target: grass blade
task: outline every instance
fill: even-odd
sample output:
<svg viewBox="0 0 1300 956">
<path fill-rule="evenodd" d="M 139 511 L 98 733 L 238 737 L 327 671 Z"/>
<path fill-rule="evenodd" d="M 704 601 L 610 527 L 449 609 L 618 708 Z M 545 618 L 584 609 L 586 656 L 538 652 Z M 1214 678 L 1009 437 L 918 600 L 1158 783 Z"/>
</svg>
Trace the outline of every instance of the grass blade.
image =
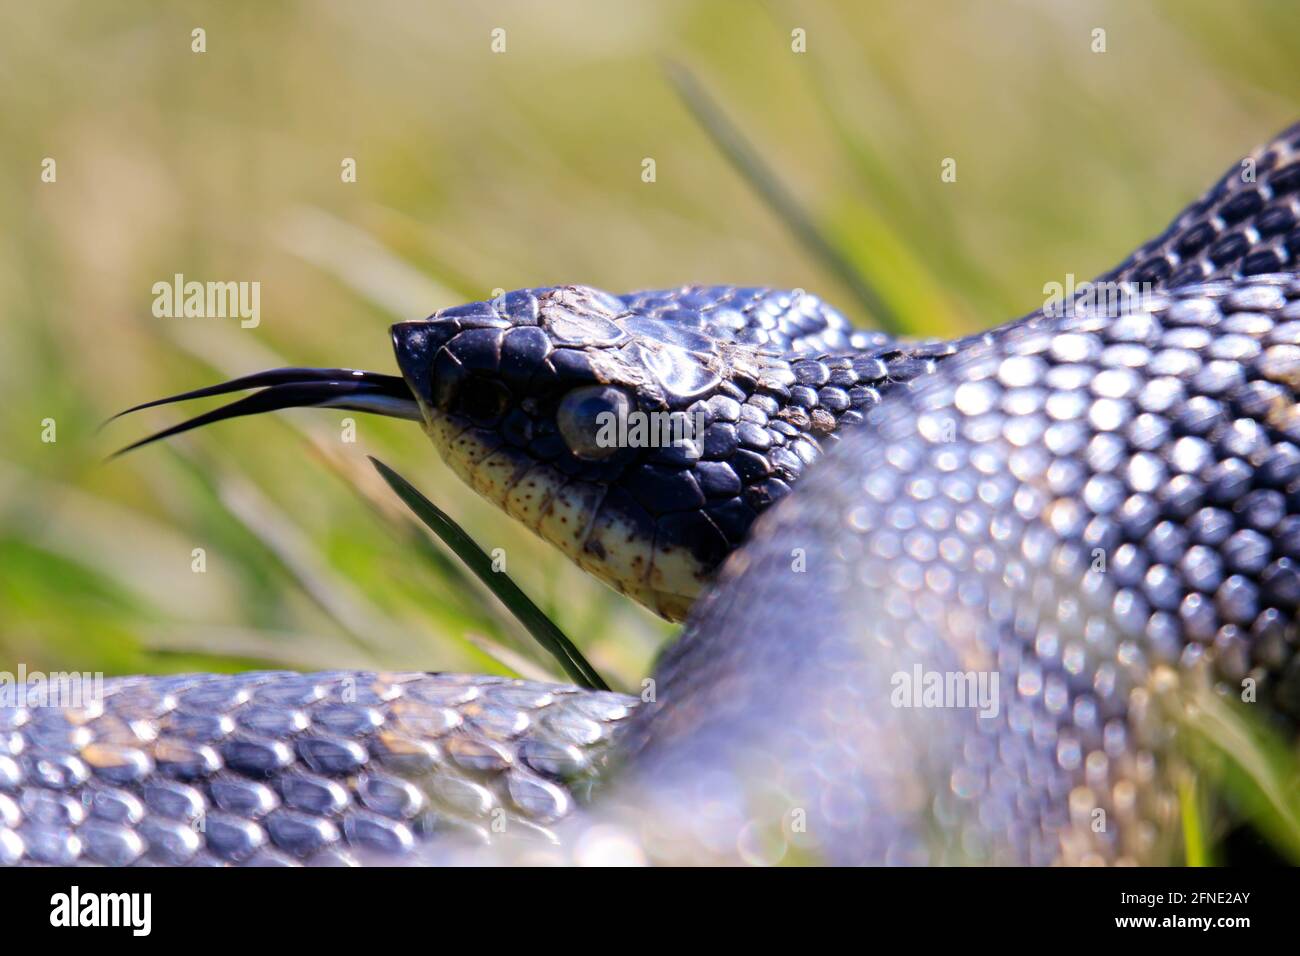
<svg viewBox="0 0 1300 956">
<path fill-rule="evenodd" d="M 493 569 L 491 560 L 463 529 L 401 476 L 371 455 L 370 460 L 381 476 L 398 496 L 435 535 L 446 544 L 511 612 L 542 647 L 550 653 L 575 683 L 591 689 L 609 690 L 608 686 L 567 637 L 514 583 L 507 575 Z"/>
<path fill-rule="evenodd" d="M 1187 775 L 1187 778 L 1179 781 L 1178 792 L 1182 824 L 1185 864 L 1190 867 L 1206 867 L 1212 865 L 1207 844 L 1206 821 L 1197 781 L 1194 775 Z"/>
<path fill-rule="evenodd" d="M 1191 747 L 1194 765 L 1209 771 L 1220 788 L 1277 850 L 1293 860 L 1300 860 L 1300 767 L 1289 747 L 1261 720 L 1248 713 L 1246 705 L 1234 705 L 1208 689 L 1202 689 L 1192 697 L 1194 704 L 1182 721 Z"/>
<path fill-rule="evenodd" d="M 895 336 L 904 332 L 901 321 L 852 262 L 816 224 L 740 130 L 688 69 L 669 60 L 665 65 L 669 80 L 688 109 L 732 165 L 747 181 L 809 252 L 844 283 L 883 330 Z"/>
</svg>

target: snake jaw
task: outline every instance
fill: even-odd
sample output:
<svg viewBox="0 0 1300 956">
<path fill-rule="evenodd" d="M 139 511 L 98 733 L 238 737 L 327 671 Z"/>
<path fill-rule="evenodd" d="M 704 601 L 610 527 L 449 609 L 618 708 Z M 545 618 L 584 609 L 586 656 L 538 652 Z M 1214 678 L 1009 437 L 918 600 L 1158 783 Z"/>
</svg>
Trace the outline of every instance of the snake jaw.
<svg viewBox="0 0 1300 956">
<path fill-rule="evenodd" d="M 569 477 L 553 464 L 535 460 L 525 452 L 495 439 L 492 434 L 448 415 L 434 412 L 426 431 L 445 463 L 474 491 L 559 550 L 580 568 L 669 621 L 681 621 L 713 572 L 714 565 L 696 557 L 685 543 L 657 530 L 656 521 L 616 484 Z"/>
</svg>

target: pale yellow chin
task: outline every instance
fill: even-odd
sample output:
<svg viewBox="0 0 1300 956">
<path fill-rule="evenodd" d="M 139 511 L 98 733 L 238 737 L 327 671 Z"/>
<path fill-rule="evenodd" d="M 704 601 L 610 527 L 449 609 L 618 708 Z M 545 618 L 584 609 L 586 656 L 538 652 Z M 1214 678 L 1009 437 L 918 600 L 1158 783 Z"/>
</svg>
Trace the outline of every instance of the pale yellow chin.
<svg viewBox="0 0 1300 956">
<path fill-rule="evenodd" d="M 434 413 L 424 427 L 443 459 L 466 484 L 562 552 L 588 572 L 644 606 L 672 621 L 682 620 L 711 573 L 685 548 L 644 539 L 632 525 L 604 506 L 605 486 L 567 477 L 549 464 L 539 463 L 495 435 Z"/>
</svg>

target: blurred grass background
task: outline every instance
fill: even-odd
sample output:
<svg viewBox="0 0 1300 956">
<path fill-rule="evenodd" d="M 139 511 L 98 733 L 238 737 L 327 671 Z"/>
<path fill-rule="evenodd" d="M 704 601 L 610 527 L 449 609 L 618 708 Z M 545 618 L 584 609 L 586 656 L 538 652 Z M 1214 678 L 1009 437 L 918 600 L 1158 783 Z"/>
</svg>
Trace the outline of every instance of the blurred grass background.
<svg viewBox="0 0 1300 956">
<path fill-rule="evenodd" d="M 579 281 L 618 291 L 702 281 L 776 285 L 814 290 L 868 323 L 847 287 L 806 252 L 715 148 L 665 80 L 664 58 L 687 65 L 759 147 L 800 204 L 914 333 L 938 336 L 987 326 L 1038 306 L 1044 282 L 1095 276 L 1157 230 L 1241 154 L 1300 115 L 1300 13 L 1290 0 L 1132 3 L 922 2 L 915 3 L 573 2 L 24 3 L 0 0 L 0 668 L 163 672 L 195 668 L 380 666 L 554 674 L 556 670 L 410 520 L 364 459 L 374 453 L 414 481 L 486 547 L 505 547 L 509 571 L 617 687 L 634 687 L 670 629 L 583 576 L 458 484 L 413 424 L 356 416 L 357 442 L 342 441 L 343 412 L 309 410 L 222 425 L 105 465 L 103 455 L 180 414 L 159 409 L 95 433 L 105 416 L 136 402 L 274 365 L 344 365 L 392 371 L 386 326 L 501 289 Z M 261 327 L 243 330 L 236 319 L 155 319 L 151 286 L 178 273 L 190 279 L 261 282 Z M 943 158 L 957 159 L 957 182 L 939 181 Z M 341 161 L 356 158 L 357 183 L 341 182 Z M 206 30 L 207 53 L 190 52 L 193 28 Z M 57 160 L 57 183 L 40 181 L 44 158 Z M 492 29 L 505 29 L 506 53 L 490 51 Z M 807 53 L 791 52 L 793 29 L 806 30 Z M 41 442 L 43 419 L 56 420 L 57 442 Z M 1093 29 L 1106 30 L 1106 53 L 1091 52 Z M 641 181 L 644 158 L 656 160 L 656 182 Z M 206 572 L 192 571 L 193 549 L 206 550 Z"/>
</svg>

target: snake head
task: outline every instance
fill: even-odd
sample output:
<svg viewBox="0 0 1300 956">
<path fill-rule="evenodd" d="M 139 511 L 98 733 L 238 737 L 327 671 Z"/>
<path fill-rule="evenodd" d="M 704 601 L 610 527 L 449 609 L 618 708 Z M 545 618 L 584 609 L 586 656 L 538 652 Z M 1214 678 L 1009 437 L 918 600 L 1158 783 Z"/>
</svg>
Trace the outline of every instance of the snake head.
<svg viewBox="0 0 1300 956">
<path fill-rule="evenodd" d="M 817 450 L 813 440 L 771 432 L 767 427 L 795 379 L 788 362 L 710 326 L 630 308 L 625 300 L 586 286 L 513 291 L 495 300 L 445 309 L 424 320 L 399 323 L 391 329 L 397 362 L 423 416 L 426 431 L 445 460 L 467 484 L 562 551 L 584 569 L 668 619 L 681 619 L 720 561 L 741 542 L 758 513 L 788 490 L 788 483 Z M 778 437 L 786 454 L 771 455 Z"/>
<path fill-rule="evenodd" d="M 681 619 L 723 558 L 742 543 L 757 515 L 787 492 L 804 467 L 820 454 L 819 442 L 875 393 L 867 385 L 885 375 L 885 362 L 867 354 L 869 334 L 852 332 L 845 319 L 811 295 L 760 289 L 692 287 L 615 296 L 590 287 L 565 286 L 511 292 L 494 300 L 463 305 L 391 328 L 401 377 L 347 368 L 285 368 L 271 370 L 141 404 L 120 414 L 182 401 L 255 389 L 251 394 L 135 441 L 117 454 L 221 420 L 296 406 L 344 408 L 421 421 L 446 461 L 468 484 L 601 579 L 668 619 Z M 851 345 L 857 357 L 840 359 L 834 368 L 816 356 Z"/>
</svg>

